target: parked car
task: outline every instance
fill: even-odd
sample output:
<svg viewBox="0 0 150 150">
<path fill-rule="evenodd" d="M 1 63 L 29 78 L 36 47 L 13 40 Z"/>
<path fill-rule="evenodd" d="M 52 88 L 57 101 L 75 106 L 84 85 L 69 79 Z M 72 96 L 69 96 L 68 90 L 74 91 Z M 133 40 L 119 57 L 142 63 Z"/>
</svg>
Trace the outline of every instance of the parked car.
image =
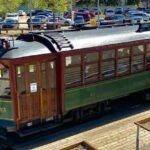
<svg viewBox="0 0 150 150">
<path fill-rule="evenodd" d="M 91 10 L 95 12 L 95 15 L 98 15 L 98 13 L 99 12 L 100 15 L 101 14 L 101 10 L 99 8 L 99 11 L 98 10 L 98 8 L 94 8 Z"/>
<path fill-rule="evenodd" d="M 84 19 L 84 17 L 79 15 L 80 16 L 76 16 L 74 20 L 74 25 L 72 26 L 76 28 L 77 27 L 81 27 L 85 25 L 86 24 L 87 24 Z"/>
<path fill-rule="evenodd" d="M 116 15 L 115 14 L 114 10 L 111 8 L 106 8 L 104 11 L 105 16 L 108 17 Z"/>
<path fill-rule="evenodd" d="M 150 7 L 149 7 L 145 9 L 145 12 L 148 14 L 150 14 Z"/>
<path fill-rule="evenodd" d="M 61 25 L 65 25 L 68 26 L 66 25 L 70 26 L 74 24 L 74 21 L 68 18 L 60 17 L 58 17 L 58 18 L 61 23 Z"/>
<path fill-rule="evenodd" d="M 123 14 L 124 12 L 124 11 L 123 7 L 117 7 L 115 10 L 115 14 Z"/>
<path fill-rule="evenodd" d="M 126 18 L 123 14 L 115 14 L 114 17 L 115 20 L 118 20 L 118 23 L 131 23 L 131 20 Z"/>
<path fill-rule="evenodd" d="M 83 17 L 85 21 L 86 22 L 90 21 L 91 17 L 89 13 L 90 12 L 76 12 L 75 14 L 75 18 L 77 16 L 83 16 Z"/>
<path fill-rule="evenodd" d="M 106 16 L 104 20 L 101 20 L 100 25 L 109 25 L 118 24 L 119 22 L 120 21 L 113 16 L 108 16 L 110 17 Z"/>
<path fill-rule="evenodd" d="M 19 28 L 19 24 L 18 20 L 10 19 L 6 19 L 3 24 L 2 27 L 3 28 L 13 28 L 18 29 Z"/>
<path fill-rule="evenodd" d="M 27 21 L 28 27 L 29 29 L 31 26 L 32 23 L 32 27 L 35 28 L 42 28 L 40 29 L 44 28 L 44 23 L 43 23 L 41 18 L 32 18 L 31 22 L 29 18 Z"/>
<path fill-rule="evenodd" d="M 144 21 L 149 21 L 150 19 L 150 14 L 149 14 L 142 12 L 138 12 L 133 14 L 137 16 L 142 16 Z"/>
<path fill-rule="evenodd" d="M 96 25 L 99 27 L 100 26 L 101 22 L 105 20 L 104 18 L 98 18 L 96 21 Z"/>
<path fill-rule="evenodd" d="M 128 17 L 127 17 L 130 21 L 132 24 L 140 23 L 144 21 L 142 16 L 134 14 L 135 13 L 131 13 L 131 15 L 130 13 Z"/>
<path fill-rule="evenodd" d="M 60 29 L 61 27 L 61 23 L 58 18 L 50 18 L 46 24 L 46 28 L 50 30 L 55 29 Z"/>
<path fill-rule="evenodd" d="M 19 20 L 19 18 L 18 13 L 6 13 L 6 18 L 4 19 L 8 19 Z"/>
<path fill-rule="evenodd" d="M 48 21 L 48 17 L 44 15 L 37 15 L 33 17 L 36 18 L 40 18 L 42 23 L 46 23 Z"/>
</svg>

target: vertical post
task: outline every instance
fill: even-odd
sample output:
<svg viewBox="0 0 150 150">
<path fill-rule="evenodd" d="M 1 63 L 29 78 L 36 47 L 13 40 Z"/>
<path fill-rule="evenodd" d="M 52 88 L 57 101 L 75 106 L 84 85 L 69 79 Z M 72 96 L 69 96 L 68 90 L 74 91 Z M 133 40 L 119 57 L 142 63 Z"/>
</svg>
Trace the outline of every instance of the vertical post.
<svg viewBox="0 0 150 150">
<path fill-rule="evenodd" d="M 97 7 L 98 19 L 99 20 L 100 15 L 99 17 L 100 10 L 99 12 L 100 7 L 99 4 L 99 0 L 97 0 Z"/>
<path fill-rule="evenodd" d="M 139 150 L 139 125 L 137 125 L 137 130 L 136 143 L 136 150 Z"/>
<path fill-rule="evenodd" d="M 72 12 L 73 10 L 72 6 L 73 4 L 72 0 L 71 1 L 71 7 L 70 5 L 71 13 L 71 20 L 73 20 L 73 16 Z"/>
<path fill-rule="evenodd" d="M 30 31 L 34 30 L 33 29 L 32 20 L 32 0 L 30 0 L 30 5 L 29 3 L 30 7 Z"/>
</svg>

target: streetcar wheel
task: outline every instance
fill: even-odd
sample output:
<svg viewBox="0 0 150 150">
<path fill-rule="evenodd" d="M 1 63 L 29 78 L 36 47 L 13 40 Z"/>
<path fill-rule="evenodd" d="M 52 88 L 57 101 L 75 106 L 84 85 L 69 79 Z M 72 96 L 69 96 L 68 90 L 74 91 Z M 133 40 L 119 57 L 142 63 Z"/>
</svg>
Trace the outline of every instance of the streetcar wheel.
<svg viewBox="0 0 150 150">
<path fill-rule="evenodd" d="M 8 146 L 8 141 L 4 139 L 0 139 L 0 150 L 10 150 L 11 149 L 9 145 Z"/>
<path fill-rule="evenodd" d="M 8 136 L 7 132 L 4 128 L 0 128 L 0 150 L 9 150 L 10 149 L 10 145 L 9 145 L 11 141 L 8 140 Z"/>
</svg>

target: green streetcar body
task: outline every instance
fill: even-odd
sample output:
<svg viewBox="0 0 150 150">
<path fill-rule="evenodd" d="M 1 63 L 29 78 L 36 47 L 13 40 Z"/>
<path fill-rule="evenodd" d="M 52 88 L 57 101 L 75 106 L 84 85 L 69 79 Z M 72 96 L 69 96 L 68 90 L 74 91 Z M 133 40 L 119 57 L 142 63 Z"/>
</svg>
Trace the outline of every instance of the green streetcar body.
<svg viewBox="0 0 150 150">
<path fill-rule="evenodd" d="M 13 105 L 12 101 L 8 100 L 6 100 L 0 99 L 0 120 L 13 120 L 14 116 L 13 115 Z"/>
<path fill-rule="evenodd" d="M 150 80 L 149 75 L 150 77 L 150 72 L 143 72 L 141 73 L 135 74 L 128 76 L 121 77 L 117 79 L 108 80 L 104 81 L 98 83 L 85 86 L 83 86 L 76 88 L 69 89 L 65 91 L 65 111 L 68 111 L 76 108 L 85 106 L 90 104 L 94 104 L 95 103 L 113 99 L 120 97 L 136 92 L 149 88 L 150 88 Z"/>
<path fill-rule="evenodd" d="M 14 117 L 13 106 L 13 102 L 9 100 L 4 99 L 6 100 L 2 99 L 4 98 L 0 98 L 0 126 L 7 127 L 11 127 L 15 126 L 15 125 L 14 121 L 15 123 Z"/>
</svg>

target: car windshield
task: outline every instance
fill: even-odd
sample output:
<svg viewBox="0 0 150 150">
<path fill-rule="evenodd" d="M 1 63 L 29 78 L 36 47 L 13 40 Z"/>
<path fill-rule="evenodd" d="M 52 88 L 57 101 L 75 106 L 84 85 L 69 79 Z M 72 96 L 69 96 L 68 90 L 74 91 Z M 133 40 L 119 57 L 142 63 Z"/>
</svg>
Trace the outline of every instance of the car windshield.
<svg viewBox="0 0 150 150">
<path fill-rule="evenodd" d="M 4 22 L 9 23 L 15 23 L 17 21 L 13 20 L 7 20 Z"/>
<path fill-rule="evenodd" d="M 113 13 L 113 10 L 108 10 L 105 12 L 109 13 Z"/>
<path fill-rule="evenodd" d="M 53 19 L 55 18 L 51 18 L 50 17 L 49 22 L 57 22 L 59 20 L 57 18 Z"/>
<path fill-rule="evenodd" d="M 76 17 L 74 21 L 77 23 L 83 23 L 84 21 L 83 17 Z"/>
<path fill-rule="evenodd" d="M 17 15 L 7 15 L 7 17 L 17 17 Z"/>
<path fill-rule="evenodd" d="M 42 20 L 39 18 L 36 18 L 32 19 L 32 22 L 40 22 Z"/>
<path fill-rule="evenodd" d="M 120 20 L 126 18 L 123 16 L 115 16 L 115 19 L 119 19 Z"/>
<path fill-rule="evenodd" d="M 9 73 L 9 69 L 7 68 L 2 64 L 0 64 L 0 97 L 10 97 L 10 82 Z"/>
</svg>

